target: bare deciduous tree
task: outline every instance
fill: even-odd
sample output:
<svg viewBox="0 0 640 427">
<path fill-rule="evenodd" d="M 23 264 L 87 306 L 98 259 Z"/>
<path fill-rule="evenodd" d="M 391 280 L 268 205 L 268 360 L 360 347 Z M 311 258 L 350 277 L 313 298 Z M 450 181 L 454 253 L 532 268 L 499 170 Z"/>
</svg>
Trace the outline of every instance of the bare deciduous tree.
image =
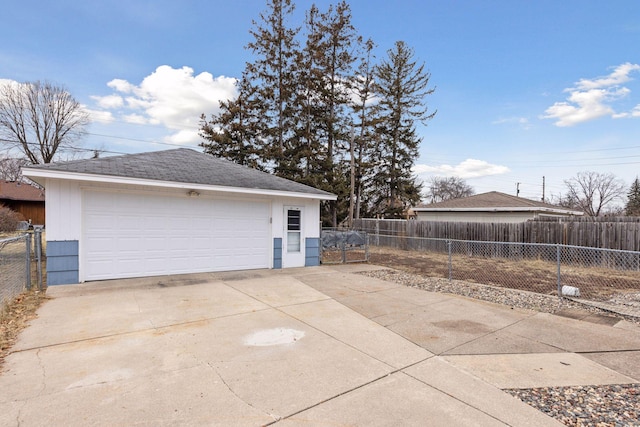
<svg viewBox="0 0 640 427">
<path fill-rule="evenodd" d="M 625 194 L 626 188 L 624 182 L 611 173 L 601 173 L 589 171 L 578 173 L 575 177 L 564 181 L 567 188 L 567 195 L 571 200 L 575 200 L 579 209 L 583 210 L 585 214 L 594 217 L 601 215 L 607 207 L 617 200 L 621 200 Z"/>
<path fill-rule="evenodd" d="M 5 157 L 0 159 L 0 180 L 11 181 L 22 181 L 21 167 L 30 164 L 27 160 L 23 158 L 15 158 Z"/>
<path fill-rule="evenodd" d="M 575 197 L 575 196 L 570 193 L 564 195 L 561 193 L 555 194 L 551 193 L 546 201 L 546 202 L 551 204 L 569 209 L 576 210 L 580 210 L 581 208 L 579 202 Z"/>
<path fill-rule="evenodd" d="M 431 203 L 435 203 L 458 198 L 467 197 L 475 194 L 475 190 L 462 179 L 458 177 L 432 177 L 429 181 L 429 186 L 426 195 L 427 200 Z"/>
<path fill-rule="evenodd" d="M 5 81 L 0 87 L 0 135 L 2 143 L 8 150 L 19 149 L 32 164 L 50 163 L 56 154 L 72 147 L 72 143 L 78 139 L 85 127 L 89 122 L 89 115 L 82 107 L 64 88 L 48 82 L 36 82 L 18 83 Z"/>
</svg>

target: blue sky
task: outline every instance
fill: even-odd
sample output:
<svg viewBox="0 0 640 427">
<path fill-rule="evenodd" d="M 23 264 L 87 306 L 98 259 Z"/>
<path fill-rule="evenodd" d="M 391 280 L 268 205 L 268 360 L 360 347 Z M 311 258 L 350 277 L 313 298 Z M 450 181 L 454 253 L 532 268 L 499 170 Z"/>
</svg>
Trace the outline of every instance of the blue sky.
<svg viewBox="0 0 640 427">
<path fill-rule="evenodd" d="M 640 173 L 640 4 L 637 0 L 596 1 L 592 0 L 500 0 L 454 1 L 432 0 L 351 0 L 353 22 L 360 34 L 377 42 L 377 57 L 382 58 L 397 39 L 405 41 L 429 70 L 436 93 L 427 99 L 430 108 L 439 110 L 435 118 L 419 130 L 423 140 L 415 171 L 422 180 L 434 175 L 463 177 L 478 193 L 495 190 L 515 194 L 519 182 L 520 196 L 540 200 L 544 175 L 546 197 L 564 192 L 564 181 L 583 171 L 613 173 L 628 184 Z M 48 80 L 65 86 L 95 117 L 83 142 L 85 147 L 125 153 L 165 149 L 177 146 L 197 147 L 198 116 L 216 111 L 217 101 L 234 95 L 233 83 L 251 57 L 244 47 L 250 39 L 249 30 L 265 7 L 265 0 L 99 1 L 60 0 L 55 2 L 26 0 L 5 5 L 0 33 L 0 79 L 21 81 Z M 298 23 L 312 1 L 296 1 Z M 315 2 L 322 11 L 332 2 L 323 0 Z"/>
</svg>

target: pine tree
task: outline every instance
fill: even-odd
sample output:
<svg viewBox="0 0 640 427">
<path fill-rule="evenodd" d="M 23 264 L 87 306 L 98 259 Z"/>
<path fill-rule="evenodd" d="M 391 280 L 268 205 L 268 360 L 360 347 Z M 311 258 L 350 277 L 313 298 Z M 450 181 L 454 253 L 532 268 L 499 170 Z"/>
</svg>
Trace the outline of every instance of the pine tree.
<svg viewBox="0 0 640 427">
<path fill-rule="evenodd" d="M 352 107 L 354 116 L 354 134 L 352 140 L 355 169 L 354 173 L 353 206 L 353 219 L 359 219 L 363 213 L 368 215 L 369 209 L 362 201 L 367 199 L 367 194 L 372 178 L 372 164 L 375 153 L 375 131 L 377 106 L 374 101 L 374 58 L 373 50 L 376 46 L 372 40 L 368 39 L 362 45 L 360 60 L 354 81 L 353 90 L 355 101 Z"/>
<path fill-rule="evenodd" d="M 250 92 L 251 88 L 246 79 L 242 78 L 238 84 L 238 95 L 234 100 L 220 101 L 220 112 L 216 115 L 212 115 L 209 121 L 202 114 L 200 124 L 200 136 L 207 141 L 199 145 L 204 148 L 204 152 L 219 157 L 227 159 L 239 164 L 259 169 L 264 169 L 259 149 L 257 132 L 261 120 L 256 108 L 247 104 L 253 99 Z"/>
<path fill-rule="evenodd" d="M 420 200 L 420 186 L 411 172 L 421 139 L 416 134 L 415 123 L 428 121 L 435 114 L 428 114 L 423 99 L 434 91 L 427 88 L 430 76 L 413 59 L 413 51 L 400 41 L 381 64 L 374 65 L 374 44 L 370 39 L 363 43 L 353 26 L 350 7 L 344 0 L 322 12 L 314 5 L 306 12 L 304 44 L 300 50 L 299 28 L 288 28 L 287 22 L 294 10 L 293 0 L 267 0 L 267 8 L 250 32 L 254 39 L 247 46 L 255 58 L 248 62 L 238 85 L 238 98 L 221 102 L 220 111 L 208 121 L 201 116 L 201 135 L 206 141 L 201 144 L 207 153 L 228 158 L 238 163 L 254 167 L 337 194 L 339 200 L 323 203 L 321 214 L 324 225 L 336 226 L 344 218 L 356 218 L 366 215 L 400 216 L 407 206 Z"/>
<path fill-rule="evenodd" d="M 295 79 L 295 56 L 298 51 L 296 36 L 299 30 L 286 27 L 287 19 L 294 11 L 293 0 L 267 0 L 267 10 L 260 14 L 260 22 L 253 21 L 253 27 L 250 32 L 254 39 L 245 47 L 255 55 L 255 61 L 246 63 L 243 75 L 238 84 L 238 98 L 220 102 L 220 113 L 211 117 L 210 121 L 201 116 L 200 133 L 207 142 L 201 144 L 207 153 L 226 158 L 241 164 L 259 168 L 289 179 L 299 178 L 298 163 L 296 154 L 299 147 L 293 129 L 292 120 L 292 100 L 297 90 Z"/>
<path fill-rule="evenodd" d="M 625 212 L 627 216 L 640 216 L 640 181 L 637 176 L 632 184 L 628 193 L 628 201 L 625 208 Z"/>
<path fill-rule="evenodd" d="M 400 218 L 408 207 L 419 202 L 421 187 L 411 170 L 417 157 L 421 139 L 416 133 L 415 122 L 425 123 L 434 117 L 435 113 L 428 113 L 424 97 L 433 93 L 435 89 L 428 88 L 430 73 L 425 71 L 424 64 L 418 65 L 413 58 L 414 51 L 401 41 L 397 41 L 393 49 L 388 50 L 388 58 L 382 61 L 376 68 L 376 93 L 379 100 L 379 121 L 377 132 L 380 138 L 378 149 L 380 153 L 374 179 L 377 194 L 374 201 L 380 215 L 391 218 Z"/>
<path fill-rule="evenodd" d="M 298 119 L 296 125 L 296 132 L 299 148 L 299 160 L 301 168 L 301 182 L 316 187 L 321 187 L 323 179 L 321 166 L 323 156 L 321 127 L 318 119 L 321 109 L 317 101 L 322 78 L 316 63 L 317 42 L 321 35 L 317 27 L 320 13 L 315 4 L 306 12 L 305 27 L 307 36 L 304 48 L 298 52 L 296 59 L 297 81 L 297 95 L 294 101 L 294 106 Z"/>
<path fill-rule="evenodd" d="M 244 77 L 251 87 L 248 91 L 250 98 L 247 104 L 260 119 L 260 125 L 256 129 L 256 136 L 263 163 L 277 175 L 287 178 L 295 179 L 298 174 L 296 161 L 289 155 L 297 150 L 297 143 L 293 132 L 291 104 L 296 91 L 295 80 L 295 65 L 294 60 L 298 47 L 296 36 L 299 29 L 287 28 L 287 19 L 294 11 L 293 0 L 267 0 L 267 12 L 260 14 L 260 23 L 253 22 L 254 27 L 250 32 L 254 39 L 246 46 L 256 57 L 255 61 L 246 63 Z"/>
<path fill-rule="evenodd" d="M 325 203 L 323 207 L 323 223 L 334 226 L 338 226 L 338 218 L 346 216 L 347 199 L 349 191 L 347 177 L 344 173 L 344 165 L 339 164 L 345 157 L 350 126 L 350 104 L 349 91 L 350 83 L 353 78 L 355 59 L 353 46 L 358 40 L 356 32 L 351 22 L 351 10 L 346 1 L 342 1 L 335 6 L 331 5 L 326 12 L 321 13 L 313 6 L 307 15 L 307 41 L 303 57 L 306 62 L 301 68 L 307 70 L 304 86 L 306 97 L 307 114 L 302 122 L 308 125 L 314 122 L 314 133 L 306 132 L 311 156 L 308 157 L 310 165 L 307 181 L 314 182 L 320 188 L 338 194 L 339 200 Z"/>
</svg>

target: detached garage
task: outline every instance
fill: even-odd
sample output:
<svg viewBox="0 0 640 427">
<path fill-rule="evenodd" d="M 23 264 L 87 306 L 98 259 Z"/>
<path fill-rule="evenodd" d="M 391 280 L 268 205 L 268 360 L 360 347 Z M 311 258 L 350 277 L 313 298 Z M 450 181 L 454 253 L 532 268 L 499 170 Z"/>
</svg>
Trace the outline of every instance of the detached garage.
<svg viewBox="0 0 640 427">
<path fill-rule="evenodd" d="M 188 149 L 171 150 L 34 166 L 23 169 L 23 174 L 46 188 L 47 281 L 49 285 L 76 283 L 86 281 L 190 273 L 268 268 L 283 268 L 319 265 L 320 201 L 337 199 L 335 195 Z"/>
</svg>

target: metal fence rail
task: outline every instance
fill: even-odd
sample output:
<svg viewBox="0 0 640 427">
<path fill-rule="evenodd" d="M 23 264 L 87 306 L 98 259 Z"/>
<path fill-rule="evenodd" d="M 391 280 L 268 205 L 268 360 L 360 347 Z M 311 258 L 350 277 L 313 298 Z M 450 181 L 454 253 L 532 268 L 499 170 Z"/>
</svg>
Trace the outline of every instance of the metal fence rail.
<svg viewBox="0 0 640 427">
<path fill-rule="evenodd" d="M 421 238 L 394 235 L 370 234 L 370 245 L 391 247 L 411 251 L 419 251 L 436 255 L 432 261 L 439 271 L 445 271 L 449 279 L 474 282 L 565 297 L 631 316 L 640 316 L 640 252 L 551 244 L 517 243 Z"/>
<path fill-rule="evenodd" d="M 25 290 L 30 290 L 35 286 L 41 291 L 43 286 L 42 251 L 42 235 L 40 230 L 36 230 L 32 233 L 27 233 L 17 236 L 8 238 L 0 239 L 0 307 L 9 302 L 18 295 Z"/>
</svg>

